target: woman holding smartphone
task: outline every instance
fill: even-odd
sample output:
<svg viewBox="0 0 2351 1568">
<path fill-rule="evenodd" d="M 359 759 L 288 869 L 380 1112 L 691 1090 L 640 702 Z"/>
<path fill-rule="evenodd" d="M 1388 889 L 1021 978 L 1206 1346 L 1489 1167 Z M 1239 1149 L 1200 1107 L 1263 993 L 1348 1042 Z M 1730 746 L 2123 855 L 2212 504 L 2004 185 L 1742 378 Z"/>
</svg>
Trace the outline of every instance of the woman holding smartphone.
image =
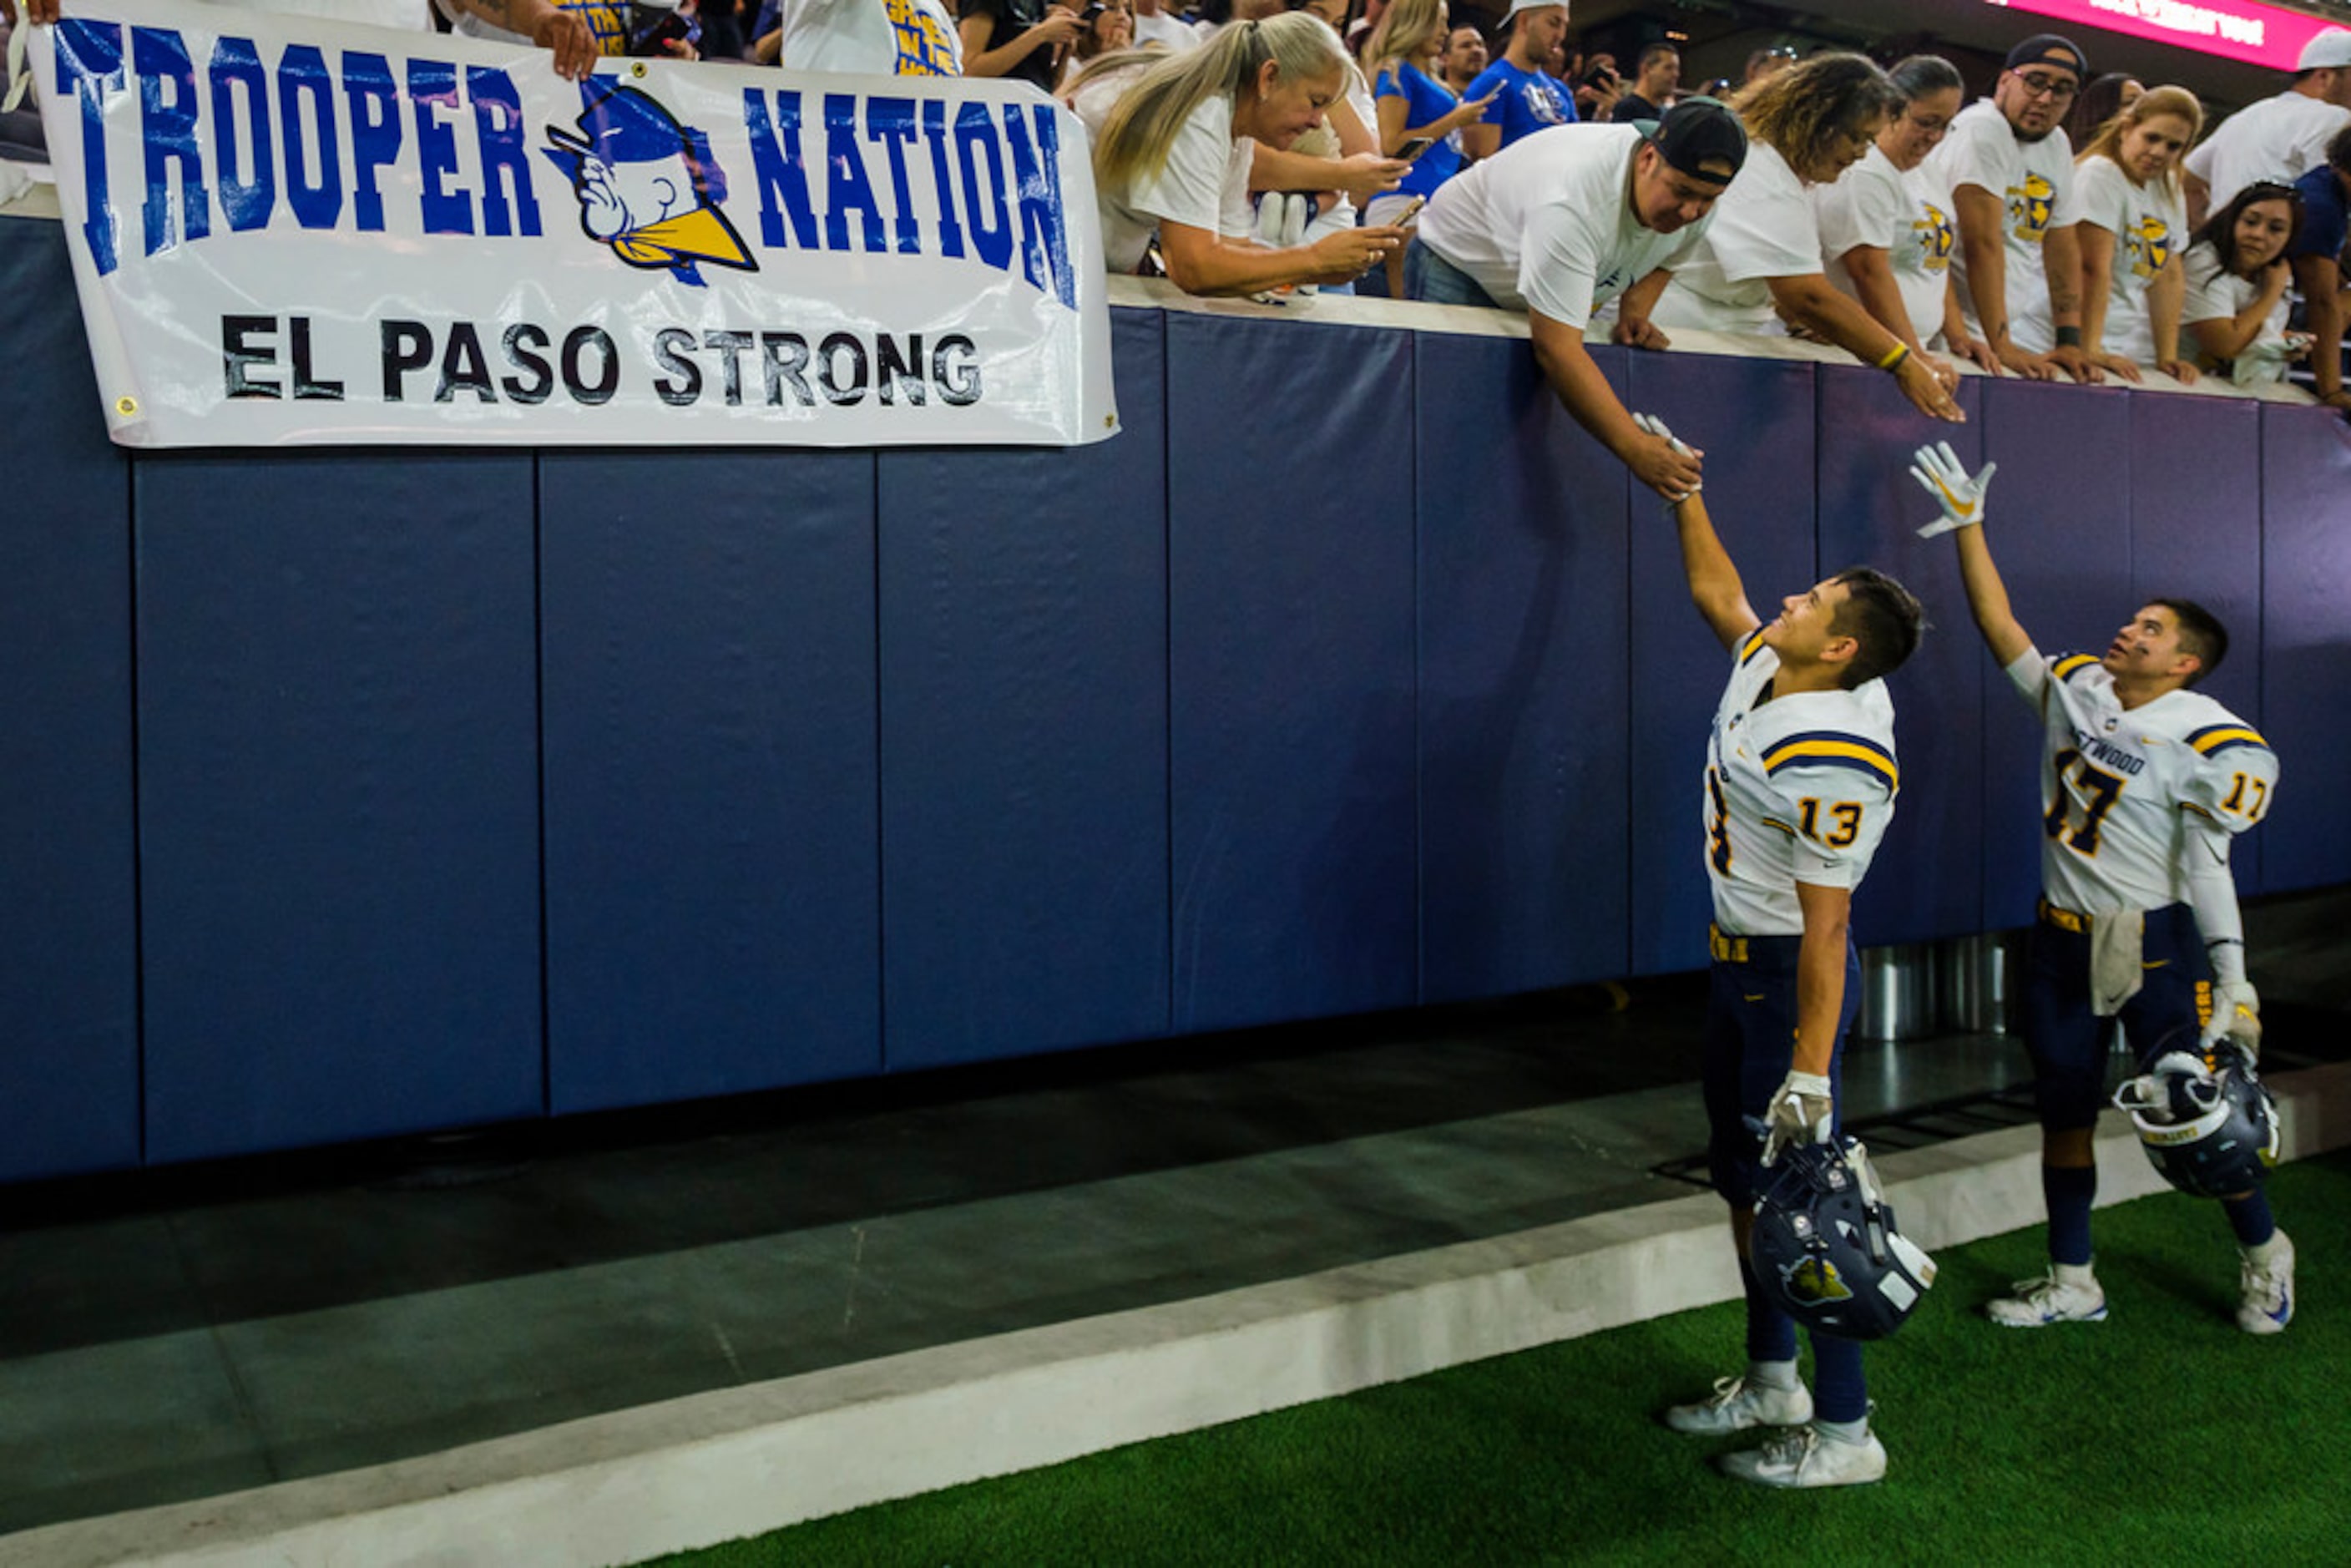
<svg viewBox="0 0 2351 1568">
<path fill-rule="evenodd" d="M 1446 0 L 1394 0 L 1375 27 L 1364 50 L 1364 71 L 1373 79 L 1381 152 L 1412 161 L 1412 170 L 1394 193 L 1373 199 L 1364 211 L 1365 223 L 1386 225 L 1418 209 L 1433 193 L 1464 165 L 1459 130 L 1479 120 L 1499 88 L 1481 98 L 1465 102 L 1442 82 L 1439 65 L 1449 34 Z M 1387 257 L 1386 273 L 1390 298 L 1405 298 L 1402 251 Z"/>
</svg>

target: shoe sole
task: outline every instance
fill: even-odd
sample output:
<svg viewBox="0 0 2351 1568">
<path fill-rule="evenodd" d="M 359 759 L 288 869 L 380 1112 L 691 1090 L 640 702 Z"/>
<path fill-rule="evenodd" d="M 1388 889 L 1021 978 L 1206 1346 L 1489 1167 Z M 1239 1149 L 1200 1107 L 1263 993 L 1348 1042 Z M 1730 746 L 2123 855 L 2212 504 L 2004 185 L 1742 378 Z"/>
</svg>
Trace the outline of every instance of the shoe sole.
<svg viewBox="0 0 2351 1568">
<path fill-rule="evenodd" d="M 2034 1321 L 2011 1321 L 1986 1312 L 1987 1319 L 1998 1326 L 2012 1329 L 2029 1329 L 2076 1322 L 2101 1322 L 2108 1317 L 2108 1310 L 2103 1307 L 2095 1312 L 2080 1315 L 2046 1317 Z"/>
</svg>

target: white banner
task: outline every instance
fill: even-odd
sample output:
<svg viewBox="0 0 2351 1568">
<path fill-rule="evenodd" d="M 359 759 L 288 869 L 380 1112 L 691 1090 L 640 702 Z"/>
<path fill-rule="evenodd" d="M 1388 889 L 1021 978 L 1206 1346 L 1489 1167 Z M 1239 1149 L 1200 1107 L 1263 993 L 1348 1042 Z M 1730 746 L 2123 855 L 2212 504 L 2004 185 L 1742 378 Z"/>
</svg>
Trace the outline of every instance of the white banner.
<svg viewBox="0 0 2351 1568">
<path fill-rule="evenodd" d="M 64 21 L 34 31 L 32 58 L 101 394 L 115 441 L 142 446 L 470 442 L 619 444 L 1084 444 L 1115 433 L 1106 294 L 1087 141 L 1075 117 L 1026 88 L 994 81 L 825 76 L 664 60 L 605 59 L 584 84 L 558 78 L 547 52 L 172 0 L 69 0 Z"/>
</svg>

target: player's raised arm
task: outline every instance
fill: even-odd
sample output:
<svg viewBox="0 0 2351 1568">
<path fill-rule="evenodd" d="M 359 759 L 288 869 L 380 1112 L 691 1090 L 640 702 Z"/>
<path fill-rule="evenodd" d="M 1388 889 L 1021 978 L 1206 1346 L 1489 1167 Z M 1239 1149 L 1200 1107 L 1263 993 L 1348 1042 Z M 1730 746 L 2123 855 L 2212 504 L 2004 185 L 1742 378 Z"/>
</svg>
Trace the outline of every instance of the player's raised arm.
<svg viewBox="0 0 2351 1568">
<path fill-rule="evenodd" d="M 1687 580 L 1694 604 L 1727 650 L 1735 646 L 1761 622 L 1745 596 L 1740 577 L 1715 531 L 1698 488 L 1668 501 L 1676 523 Z M 1634 422 L 1644 433 L 1661 438 L 1683 452 L 1688 450 L 1656 415 L 1634 414 Z"/>
<path fill-rule="evenodd" d="M 1917 450 L 1911 475 L 1942 507 L 1942 518 L 1917 530 L 1922 538 L 1950 531 L 1956 534 L 1964 588 L 1976 622 L 1996 661 L 2004 669 L 2032 648 L 2032 641 L 2012 612 L 2008 592 L 1993 561 L 1982 528 L 1986 493 L 1998 465 L 1989 464 L 1971 478 L 1947 443 L 1938 443 Z"/>
</svg>

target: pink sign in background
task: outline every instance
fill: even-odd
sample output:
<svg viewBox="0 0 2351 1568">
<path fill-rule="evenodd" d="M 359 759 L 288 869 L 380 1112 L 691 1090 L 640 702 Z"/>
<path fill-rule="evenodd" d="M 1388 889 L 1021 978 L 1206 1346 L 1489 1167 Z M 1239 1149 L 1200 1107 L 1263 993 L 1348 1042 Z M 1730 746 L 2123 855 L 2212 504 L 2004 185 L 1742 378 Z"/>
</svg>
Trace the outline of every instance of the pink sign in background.
<svg viewBox="0 0 2351 1568">
<path fill-rule="evenodd" d="M 1990 4 L 2173 45 L 2220 57 L 2288 71 L 2294 69 L 2303 47 L 2314 35 L 2335 26 L 2324 18 L 2249 0 L 1989 0 Z"/>
</svg>

